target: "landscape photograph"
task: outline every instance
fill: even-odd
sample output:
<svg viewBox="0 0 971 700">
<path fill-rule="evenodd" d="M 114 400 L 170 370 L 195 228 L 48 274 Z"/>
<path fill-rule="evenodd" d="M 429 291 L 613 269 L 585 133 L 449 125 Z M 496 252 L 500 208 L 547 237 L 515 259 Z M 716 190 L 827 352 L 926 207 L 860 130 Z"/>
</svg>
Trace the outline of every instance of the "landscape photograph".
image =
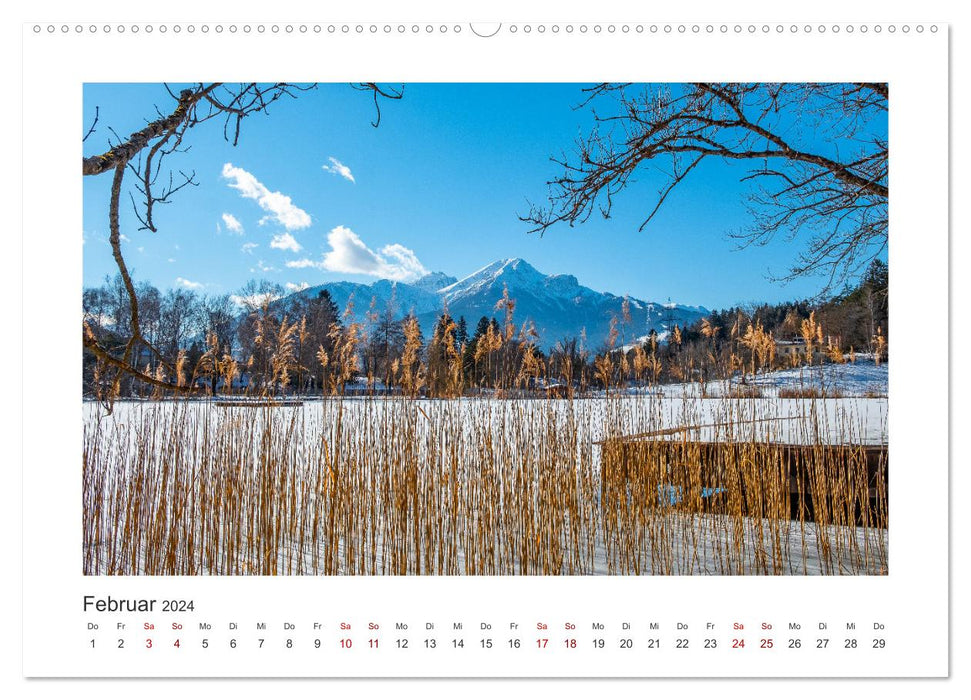
<svg viewBox="0 0 971 700">
<path fill-rule="evenodd" d="M 889 446 L 888 85 L 881 83 L 88 83 L 80 117 L 83 198 L 81 567 L 85 575 L 796 575 L 886 576 L 889 571 Z"/>
</svg>

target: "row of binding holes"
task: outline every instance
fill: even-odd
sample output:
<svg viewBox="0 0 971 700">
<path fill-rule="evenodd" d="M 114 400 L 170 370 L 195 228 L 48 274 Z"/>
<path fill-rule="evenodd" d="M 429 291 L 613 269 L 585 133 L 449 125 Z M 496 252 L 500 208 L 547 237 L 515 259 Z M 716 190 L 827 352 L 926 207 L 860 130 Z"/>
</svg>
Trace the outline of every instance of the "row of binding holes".
<svg viewBox="0 0 971 700">
<path fill-rule="evenodd" d="M 33 33 L 76 33 L 154 33 L 210 33 L 277 34 L 281 33 L 320 34 L 433 34 L 462 33 L 462 25 L 403 24 L 309 25 L 248 25 L 158 25 L 87 25 L 53 25 L 33 25 Z M 507 27 L 508 32 L 515 34 L 546 33 L 585 34 L 644 33 L 741 34 L 800 33 L 837 34 L 897 32 L 908 33 L 912 30 L 919 34 L 925 31 L 925 25 L 872 25 L 767 25 L 697 25 L 644 25 L 612 24 L 522 25 L 512 24 Z M 930 25 L 928 29 L 932 34 L 938 31 L 937 25 Z"/>
<path fill-rule="evenodd" d="M 647 32 L 652 34 L 663 33 L 669 34 L 676 33 L 738 34 L 803 33 L 866 33 L 870 31 L 881 34 L 885 29 L 890 33 L 898 32 L 898 26 L 868 25 L 767 25 L 696 25 L 669 25 L 617 25 L 613 24 L 605 25 L 549 25 L 512 25 L 508 26 L 509 33 L 558 33 L 562 31 L 568 34 L 576 33 L 585 34 L 589 33 L 598 34 L 605 32 L 612 34 L 619 32 L 625 34 L 633 32 L 639 34 Z M 925 25 L 900 25 L 899 30 L 904 33 L 909 33 L 912 29 L 918 33 L 924 33 Z M 936 25 L 931 25 L 928 30 L 934 34 L 939 30 Z"/>
<path fill-rule="evenodd" d="M 324 25 L 262 25 L 207 25 L 131 25 L 65 25 L 46 25 L 46 32 L 52 34 L 58 32 L 66 34 L 71 32 L 78 33 L 136 33 L 171 32 L 177 34 L 184 32 L 191 34 L 199 33 L 260 34 L 326 33 L 331 34 L 409 34 L 435 34 L 460 33 L 464 30 L 461 25 L 417 25 L 390 24 Z M 40 25 L 33 25 L 33 33 L 41 33 L 45 28 Z"/>
</svg>

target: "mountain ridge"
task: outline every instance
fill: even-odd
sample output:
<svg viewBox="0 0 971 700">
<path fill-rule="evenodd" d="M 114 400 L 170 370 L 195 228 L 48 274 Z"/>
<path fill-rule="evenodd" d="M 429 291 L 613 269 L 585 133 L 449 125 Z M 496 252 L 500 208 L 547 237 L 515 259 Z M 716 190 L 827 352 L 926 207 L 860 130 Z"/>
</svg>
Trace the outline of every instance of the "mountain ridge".
<svg viewBox="0 0 971 700">
<path fill-rule="evenodd" d="M 515 304 L 513 321 L 519 326 L 531 321 L 539 335 L 539 345 L 546 349 L 565 339 L 586 335 L 587 349 L 597 350 L 609 338 L 611 317 L 622 319 L 624 299 L 628 301 L 631 322 L 624 330 L 630 339 L 643 336 L 654 330 L 661 334 L 677 323 L 683 327 L 710 313 L 705 307 L 655 302 L 593 290 L 580 284 L 576 276 L 569 274 L 546 275 L 521 258 L 507 258 L 494 261 L 470 274 L 458 279 L 442 272 L 432 272 L 411 283 L 380 280 L 368 284 L 345 281 L 328 282 L 296 292 L 289 297 L 313 298 L 326 289 L 339 308 L 343 309 L 353 297 L 357 320 L 374 298 L 376 308 L 383 309 L 393 300 L 397 319 L 414 312 L 427 339 L 431 337 L 436 320 L 446 307 L 453 318 L 464 316 L 471 329 L 482 316 L 500 318 L 503 313 L 495 308 L 505 288 Z"/>
</svg>

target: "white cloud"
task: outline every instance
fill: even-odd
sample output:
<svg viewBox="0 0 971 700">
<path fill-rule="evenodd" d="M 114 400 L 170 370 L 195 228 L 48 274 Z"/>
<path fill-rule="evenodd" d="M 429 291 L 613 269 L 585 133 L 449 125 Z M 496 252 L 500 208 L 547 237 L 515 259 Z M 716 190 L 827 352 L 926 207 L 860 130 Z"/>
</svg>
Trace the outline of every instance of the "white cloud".
<svg viewBox="0 0 971 700">
<path fill-rule="evenodd" d="M 351 182 L 354 183 L 355 179 L 349 167 L 348 167 L 331 155 L 329 158 L 331 165 L 323 165 L 322 169 L 327 172 L 338 175 Z"/>
<path fill-rule="evenodd" d="M 390 278 L 403 280 L 412 279 L 417 279 L 430 273 L 427 269 L 422 265 L 413 251 L 405 246 L 396 243 L 382 247 L 379 252 L 383 267 L 386 271 L 380 276 L 386 276 Z"/>
<path fill-rule="evenodd" d="M 256 268 L 249 271 L 256 272 L 257 268 L 261 272 L 277 272 L 280 270 L 278 268 L 265 264 L 263 260 L 258 260 Z"/>
<path fill-rule="evenodd" d="M 272 248 L 283 250 L 289 250 L 293 252 L 298 252 L 303 248 L 289 232 L 279 234 L 275 235 L 271 241 L 270 246 Z"/>
<path fill-rule="evenodd" d="M 250 173 L 229 163 L 225 163 L 222 170 L 222 176 L 230 181 L 229 186 L 237 190 L 244 198 L 253 199 L 267 215 L 260 221 L 261 225 L 269 221 L 278 223 L 289 231 L 307 228 L 311 225 L 311 218 L 306 212 L 295 205 L 289 196 L 277 191 L 271 191 Z"/>
<path fill-rule="evenodd" d="M 285 284 L 286 289 L 292 292 L 297 292 L 301 291 L 310 287 L 309 283 L 305 282 L 295 283 L 291 283 L 289 282 Z"/>
<path fill-rule="evenodd" d="M 130 238 L 126 235 L 124 234 L 120 234 L 119 239 L 120 237 L 120 241 L 125 242 L 130 242 Z"/>
<path fill-rule="evenodd" d="M 170 263 L 175 263 L 176 261 L 176 259 L 171 257 L 166 260 Z"/>
<path fill-rule="evenodd" d="M 204 284 L 196 282 L 191 281 L 187 279 L 180 277 L 176 277 L 175 283 L 182 286 L 188 289 L 197 290 L 204 288 Z"/>
<path fill-rule="evenodd" d="M 247 242 L 242 245 L 241 251 L 245 253 L 252 254 L 255 248 L 259 247 L 257 243 Z"/>
<path fill-rule="evenodd" d="M 325 253 L 321 261 L 306 259 L 295 260 L 285 263 L 289 268 L 304 268 L 313 267 L 328 271 L 367 275 L 374 277 L 402 281 L 415 280 L 428 273 L 413 251 L 400 244 L 391 244 L 383 247 L 376 252 L 367 247 L 360 237 L 347 227 L 338 226 L 329 232 L 327 237 L 331 250 Z"/>
<path fill-rule="evenodd" d="M 232 233 L 242 235 L 244 232 L 243 224 L 230 213 L 223 213 L 221 217 L 227 229 Z M 217 226 L 218 228 L 218 221 Z"/>
<path fill-rule="evenodd" d="M 286 267 L 300 269 L 305 268 L 318 267 L 322 269 L 322 263 L 307 258 L 295 260 L 285 262 Z"/>
</svg>

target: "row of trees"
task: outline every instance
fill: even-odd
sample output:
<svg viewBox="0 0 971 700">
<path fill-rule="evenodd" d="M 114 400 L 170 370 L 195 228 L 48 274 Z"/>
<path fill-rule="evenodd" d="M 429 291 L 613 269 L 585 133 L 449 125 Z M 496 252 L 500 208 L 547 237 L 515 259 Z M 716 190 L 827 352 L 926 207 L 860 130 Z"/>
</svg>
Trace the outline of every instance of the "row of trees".
<svg viewBox="0 0 971 700">
<path fill-rule="evenodd" d="M 164 383 L 203 393 L 297 394 L 392 393 L 446 397 L 478 392 L 541 392 L 570 395 L 596 389 L 611 391 L 627 386 L 690 381 L 707 382 L 739 375 L 743 381 L 754 374 L 784 367 L 854 360 L 859 353 L 870 353 L 880 362 L 887 354 L 888 280 L 886 264 L 875 260 L 859 285 L 822 303 L 798 302 L 741 306 L 715 311 L 692 325 L 639 335 L 628 303 L 612 321 L 609 337 L 597 347 L 590 347 L 583 333 L 545 345 L 530 321 L 519 323 L 515 313 L 516 303 L 505 290 L 490 316 L 482 316 L 471 331 L 464 317 L 454 318 L 445 308 L 427 339 L 416 316 L 402 313 L 393 300 L 381 309 L 373 299 L 367 309 L 357 313 L 353 300 L 340 310 L 325 289 L 316 296 L 294 295 L 284 298 L 279 287 L 253 281 L 237 295 L 205 296 L 189 290 L 160 291 L 145 282 L 137 287 L 141 338 L 131 356 L 132 369 L 159 382 L 151 387 L 85 350 L 84 379 L 86 393 L 108 399 L 118 395 L 161 395 Z M 107 349 L 121 347 L 129 336 L 128 302 L 123 281 L 119 277 L 84 291 L 85 332 Z"/>
</svg>

